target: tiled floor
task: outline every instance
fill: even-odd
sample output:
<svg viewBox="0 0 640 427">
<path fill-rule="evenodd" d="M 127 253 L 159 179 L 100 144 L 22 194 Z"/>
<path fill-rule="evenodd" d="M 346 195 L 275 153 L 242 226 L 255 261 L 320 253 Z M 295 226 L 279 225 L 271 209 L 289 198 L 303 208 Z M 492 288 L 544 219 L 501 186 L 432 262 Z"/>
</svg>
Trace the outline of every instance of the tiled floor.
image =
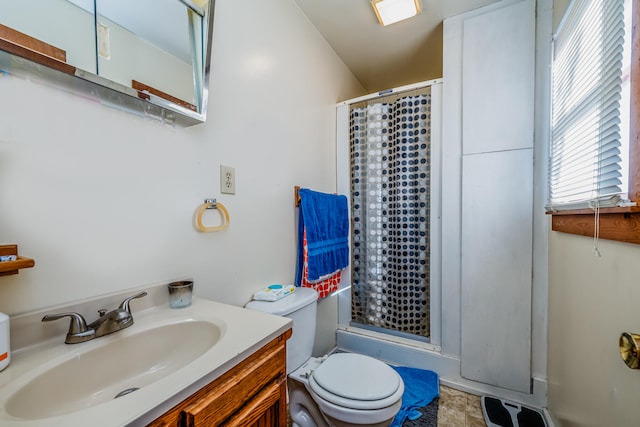
<svg viewBox="0 0 640 427">
<path fill-rule="evenodd" d="M 440 385 L 440 395 L 438 405 L 438 426 L 447 427 L 486 427 L 481 406 L 480 397 L 470 394 L 446 386 Z"/>
<path fill-rule="evenodd" d="M 482 412 L 480 397 L 470 394 L 446 386 L 440 385 L 440 395 L 438 403 L 438 427 L 486 427 Z M 287 426 L 291 426 L 291 422 L 289 418 Z"/>
</svg>

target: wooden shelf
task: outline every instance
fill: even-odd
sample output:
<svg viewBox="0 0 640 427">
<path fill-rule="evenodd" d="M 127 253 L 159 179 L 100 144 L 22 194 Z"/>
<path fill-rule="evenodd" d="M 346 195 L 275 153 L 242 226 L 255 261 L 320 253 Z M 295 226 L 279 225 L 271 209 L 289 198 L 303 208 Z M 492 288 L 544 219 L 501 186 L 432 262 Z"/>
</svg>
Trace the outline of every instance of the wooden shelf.
<svg viewBox="0 0 640 427">
<path fill-rule="evenodd" d="M 19 255 L 17 261 L 0 262 L 0 276 L 18 274 L 20 269 L 33 267 L 35 265 L 35 261 L 33 259 L 20 256 Z"/>
<path fill-rule="evenodd" d="M 35 265 L 35 261 L 33 259 L 17 255 L 17 245 L 0 245 L 0 255 L 16 255 L 17 259 L 13 261 L 0 262 L 0 276 L 2 276 L 18 274 L 20 269 L 33 267 Z"/>
</svg>

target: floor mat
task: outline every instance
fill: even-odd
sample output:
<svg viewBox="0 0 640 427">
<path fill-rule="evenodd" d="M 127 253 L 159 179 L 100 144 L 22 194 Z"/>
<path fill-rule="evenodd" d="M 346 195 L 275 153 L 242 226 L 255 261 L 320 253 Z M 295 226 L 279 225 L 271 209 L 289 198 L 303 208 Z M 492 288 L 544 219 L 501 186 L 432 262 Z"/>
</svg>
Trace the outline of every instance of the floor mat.
<svg viewBox="0 0 640 427">
<path fill-rule="evenodd" d="M 481 396 L 482 409 L 487 427 L 548 427 L 541 410 L 525 406 L 512 402 L 506 400 L 488 396 Z"/>
<path fill-rule="evenodd" d="M 431 403 L 426 406 L 416 409 L 423 414 L 422 416 L 415 420 L 406 419 L 402 425 L 402 427 L 437 427 L 438 413 L 438 398 L 435 398 Z"/>
<path fill-rule="evenodd" d="M 421 418 L 419 409 L 425 407 L 437 397 L 439 396 L 439 377 L 436 372 L 429 370 L 399 366 L 391 366 L 400 376 L 404 385 L 404 391 L 402 395 L 402 405 L 389 427 L 401 427 L 407 419 Z"/>
</svg>

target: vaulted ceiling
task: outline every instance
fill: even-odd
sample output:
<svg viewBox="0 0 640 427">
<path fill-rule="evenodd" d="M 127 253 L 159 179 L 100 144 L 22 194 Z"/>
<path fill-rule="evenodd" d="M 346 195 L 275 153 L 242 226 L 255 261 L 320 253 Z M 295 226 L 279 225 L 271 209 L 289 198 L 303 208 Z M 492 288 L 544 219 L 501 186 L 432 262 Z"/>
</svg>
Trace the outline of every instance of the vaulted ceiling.
<svg viewBox="0 0 640 427">
<path fill-rule="evenodd" d="M 369 93 L 426 80 L 442 77 L 443 19 L 492 3 L 498 0 L 422 0 L 422 13 L 415 17 L 386 27 L 381 26 L 378 22 L 369 0 L 295 0 L 300 8 Z"/>
</svg>

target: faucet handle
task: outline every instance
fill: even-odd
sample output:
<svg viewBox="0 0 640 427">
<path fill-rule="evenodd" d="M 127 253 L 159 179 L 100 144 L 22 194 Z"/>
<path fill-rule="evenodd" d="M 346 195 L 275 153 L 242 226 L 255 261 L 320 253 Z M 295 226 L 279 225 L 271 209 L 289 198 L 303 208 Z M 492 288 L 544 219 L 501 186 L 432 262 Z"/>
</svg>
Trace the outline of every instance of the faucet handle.
<svg viewBox="0 0 640 427">
<path fill-rule="evenodd" d="M 119 308 L 131 314 L 130 308 L 129 306 L 130 301 L 134 299 L 143 297 L 147 295 L 147 292 L 144 291 L 127 298 L 120 304 Z"/>
<path fill-rule="evenodd" d="M 43 322 L 57 320 L 64 317 L 69 317 L 71 318 L 69 330 L 66 336 L 65 343 L 69 344 L 73 344 L 87 341 L 95 337 L 95 332 L 93 329 L 89 329 L 83 316 L 74 312 L 46 315 L 42 319 Z"/>
<path fill-rule="evenodd" d="M 70 317 L 71 319 L 69 329 L 69 334 L 79 334 L 87 331 L 88 330 L 86 322 L 82 315 L 74 312 L 65 313 L 45 315 L 42 319 L 43 322 L 53 321 L 65 317 Z"/>
</svg>

